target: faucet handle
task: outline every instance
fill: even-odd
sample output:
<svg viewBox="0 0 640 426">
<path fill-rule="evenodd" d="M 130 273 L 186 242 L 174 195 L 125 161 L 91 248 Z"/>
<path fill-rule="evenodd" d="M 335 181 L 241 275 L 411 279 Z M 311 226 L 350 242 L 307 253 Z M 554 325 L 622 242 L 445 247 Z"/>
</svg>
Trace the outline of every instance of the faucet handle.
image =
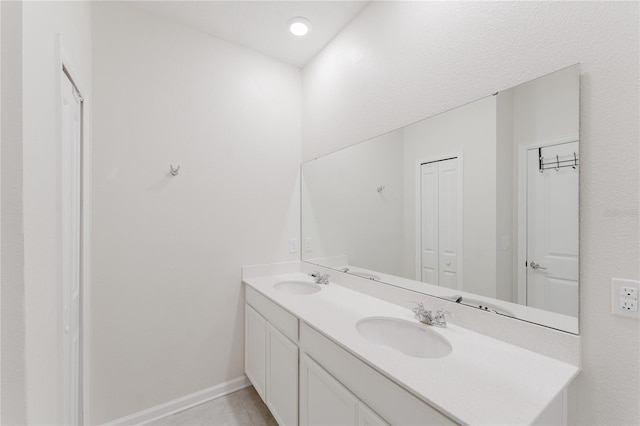
<svg viewBox="0 0 640 426">
<path fill-rule="evenodd" d="M 416 305 L 417 306 L 413 308 L 412 311 L 415 314 L 417 314 L 424 311 L 424 306 L 422 302 L 409 302 Z"/>
<path fill-rule="evenodd" d="M 447 324 L 445 316 L 448 315 L 452 317 L 456 317 L 455 316 L 452 312 L 445 310 L 441 308 L 436 313 L 434 317 L 434 322 L 440 326 L 445 328 Z"/>
</svg>

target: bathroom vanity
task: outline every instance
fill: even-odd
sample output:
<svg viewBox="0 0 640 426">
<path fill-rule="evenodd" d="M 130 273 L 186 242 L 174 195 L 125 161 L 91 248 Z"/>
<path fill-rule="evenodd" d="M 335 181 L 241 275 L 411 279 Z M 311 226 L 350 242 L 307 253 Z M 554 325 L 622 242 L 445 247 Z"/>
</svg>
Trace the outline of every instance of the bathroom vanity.
<svg viewBox="0 0 640 426">
<path fill-rule="evenodd" d="M 296 272 L 261 276 L 248 275 L 244 277 L 246 299 L 245 310 L 245 373 L 278 422 L 283 425 L 343 425 L 558 424 L 564 424 L 564 398 L 566 387 L 579 371 L 577 367 L 451 324 L 444 328 L 429 327 L 417 321 L 410 309 L 358 292 L 333 282 L 326 285 L 316 284 L 308 274 Z"/>
</svg>

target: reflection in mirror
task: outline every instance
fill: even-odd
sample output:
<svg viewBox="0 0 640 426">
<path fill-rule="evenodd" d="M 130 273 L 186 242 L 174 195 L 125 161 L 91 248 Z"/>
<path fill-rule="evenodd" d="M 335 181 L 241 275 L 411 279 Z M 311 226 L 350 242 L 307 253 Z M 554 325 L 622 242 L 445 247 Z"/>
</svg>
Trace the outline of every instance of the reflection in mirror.
<svg viewBox="0 0 640 426">
<path fill-rule="evenodd" d="M 578 266 L 579 64 L 556 72 L 303 164 L 302 171 L 302 231 L 304 242 L 303 260 L 366 278 L 574 333 L 578 332 Z"/>
</svg>

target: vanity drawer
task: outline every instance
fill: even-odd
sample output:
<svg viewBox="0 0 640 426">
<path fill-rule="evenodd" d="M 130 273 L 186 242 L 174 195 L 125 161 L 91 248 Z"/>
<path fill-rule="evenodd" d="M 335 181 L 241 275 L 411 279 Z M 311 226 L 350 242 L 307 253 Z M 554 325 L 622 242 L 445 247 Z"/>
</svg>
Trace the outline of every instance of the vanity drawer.
<svg viewBox="0 0 640 426">
<path fill-rule="evenodd" d="M 439 412 L 357 358 L 313 328 L 302 322 L 300 328 L 300 348 L 345 386 L 361 400 L 391 424 L 398 425 L 455 425 L 456 423 Z"/>
<path fill-rule="evenodd" d="M 246 302 L 254 309 L 262 315 L 268 322 L 294 342 L 298 342 L 298 319 L 287 311 L 282 308 L 275 303 L 260 294 L 250 286 L 245 285 Z"/>
</svg>

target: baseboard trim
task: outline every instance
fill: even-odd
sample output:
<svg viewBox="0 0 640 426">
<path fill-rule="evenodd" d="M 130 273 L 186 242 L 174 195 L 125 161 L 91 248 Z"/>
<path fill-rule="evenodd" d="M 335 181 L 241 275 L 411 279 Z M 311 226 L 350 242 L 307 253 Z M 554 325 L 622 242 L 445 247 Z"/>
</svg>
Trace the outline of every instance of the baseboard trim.
<svg viewBox="0 0 640 426">
<path fill-rule="evenodd" d="M 158 405 L 121 418 L 106 424 L 115 426 L 134 425 L 142 425 L 160 419 L 201 404 L 218 398 L 234 392 L 249 386 L 250 384 L 248 377 L 244 376 L 223 383 Z"/>
</svg>

